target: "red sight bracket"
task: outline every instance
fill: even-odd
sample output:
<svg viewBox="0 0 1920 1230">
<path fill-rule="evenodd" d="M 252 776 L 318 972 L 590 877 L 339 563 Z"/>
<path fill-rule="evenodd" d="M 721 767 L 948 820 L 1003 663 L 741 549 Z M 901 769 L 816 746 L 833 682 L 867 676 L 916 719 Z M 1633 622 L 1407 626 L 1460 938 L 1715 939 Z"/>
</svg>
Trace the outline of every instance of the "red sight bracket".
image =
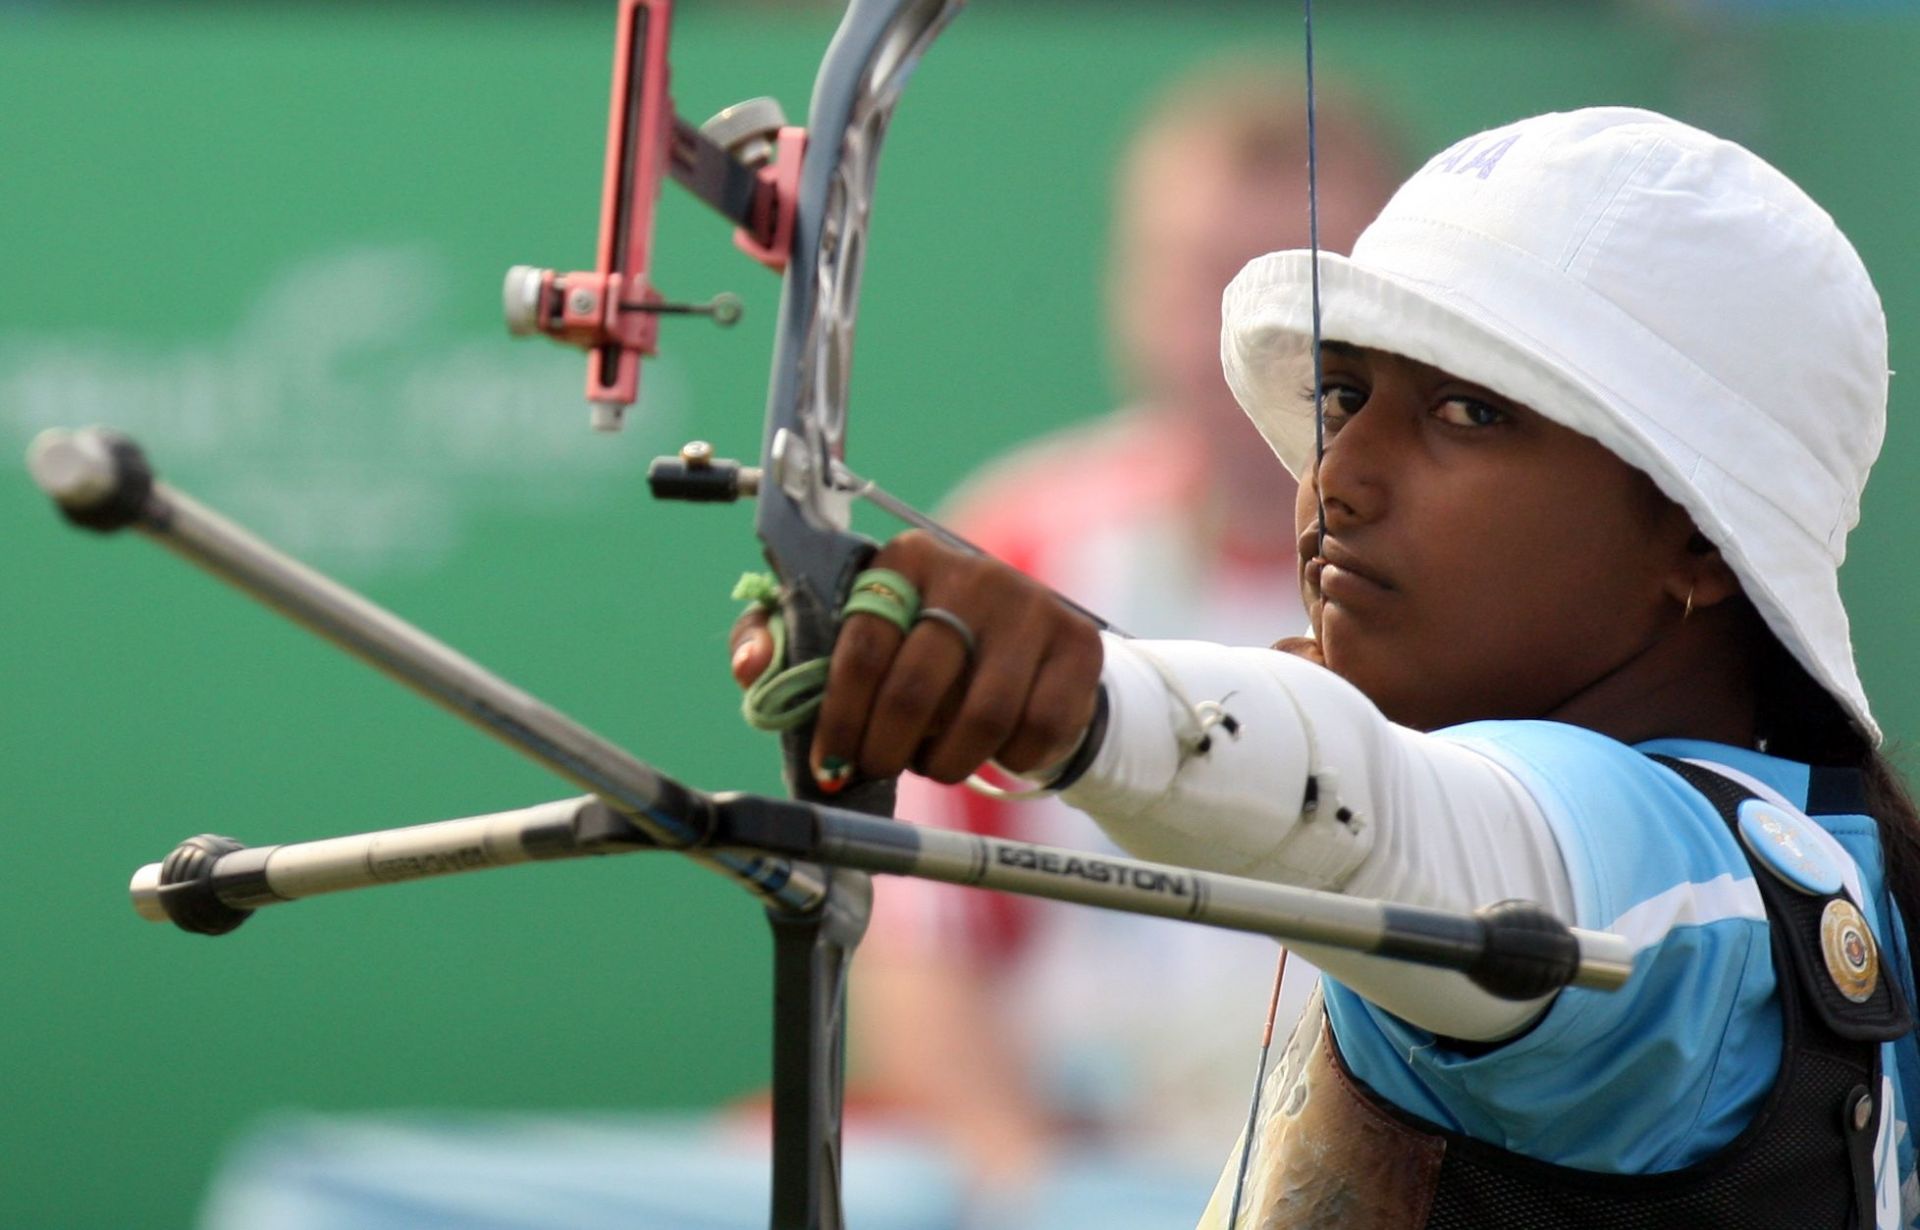
<svg viewBox="0 0 1920 1230">
<path fill-rule="evenodd" d="M 705 304 L 666 301 L 649 277 L 655 213 L 664 176 L 670 175 L 736 226 L 735 245 L 776 273 L 784 272 L 791 247 L 799 177 L 806 144 L 805 130 L 788 124 L 772 99 L 756 99 L 730 107 L 696 129 L 677 114 L 670 93 L 669 41 L 674 0 L 621 0 L 618 18 L 596 269 L 565 273 L 529 265 L 510 268 L 502 291 L 508 330 L 518 336 L 539 333 L 589 352 L 586 392 L 597 430 L 618 430 L 626 410 L 639 396 L 640 361 L 657 353 L 659 318 L 665 314 L 706 315 L 724 327 L 737 322 L 742 311 L 738 298 L 724 293 Z"/>
</svg>

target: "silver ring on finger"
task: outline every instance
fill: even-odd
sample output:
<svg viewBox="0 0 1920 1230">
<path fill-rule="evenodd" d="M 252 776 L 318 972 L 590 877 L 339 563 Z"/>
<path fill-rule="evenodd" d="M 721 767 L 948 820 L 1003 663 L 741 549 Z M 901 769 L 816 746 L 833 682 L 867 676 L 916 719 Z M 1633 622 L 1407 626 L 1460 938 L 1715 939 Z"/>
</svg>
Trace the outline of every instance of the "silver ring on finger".
<svg viewBox="0 0 1920 1230">
<path fill-rule="evenodd" d="M 968 664 L 972 662 L 976 655 L 977 643 L 974 632 L 964 620 L 954 613 L 943 608 L 928 606 L 918 612 L 914 622 L 932 621 L 940 624 L 954 633 L 960 639 Z"/>
</svg>

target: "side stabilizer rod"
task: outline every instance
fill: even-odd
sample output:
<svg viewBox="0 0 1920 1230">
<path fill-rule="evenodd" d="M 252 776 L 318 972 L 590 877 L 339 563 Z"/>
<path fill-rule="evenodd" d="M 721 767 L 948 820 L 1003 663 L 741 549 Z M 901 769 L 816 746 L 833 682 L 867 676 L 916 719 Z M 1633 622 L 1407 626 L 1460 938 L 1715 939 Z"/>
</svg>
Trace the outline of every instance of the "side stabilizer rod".
<svg viewBox="0 0 1920 1230">
<path fill-rule="evenodd" d="M 822 903 L 827 879 L 818 867 L 713 849 L 706 836 L 712 822 L 703 797 L 393 613 L 277 549 L 157 478 L 142 451 L 128 438 L 97 428 L 76 431 L 51 429 L 40 434 L 29 448 L 28 463 L 36 481 L 73 523 L 102 534 L 130 528 L 213 574 L 597 796 L 665 848 L 704 848 L 693 855 L 780 909 L 804 913 Z"/>
<path fill-rule="evenodd" d="M 1567 985 L 1607 991 L 1622 986 L 1631 972 L 1634 953 L 1620 936 L 1566 926 L 1534 903 L 1513 901 L 1458 913 L 1347 896 L 1109 855 L 906 824 L 833 807 L 747 794 L 701 795 L 715 817 L 709 840 L 738 857 L 790 858 L 873 873 L 902 875 L 1266 935 L 1286 943 L 1317 945 L 1463 971 L 1490 994 L 1528 1000 Z M 131 897 L 140 916 L 204 933 L 224 934 L 264 906 L 322 894 L 542 860 L 659 849 L 647 835 L 597 798 L 586 796 L 495 814 L 296 844 L 248 848 L 226 838 L 200 836 L 181 844 L 165 862 L 145 865 L 133 876 Z"/>
</svg>

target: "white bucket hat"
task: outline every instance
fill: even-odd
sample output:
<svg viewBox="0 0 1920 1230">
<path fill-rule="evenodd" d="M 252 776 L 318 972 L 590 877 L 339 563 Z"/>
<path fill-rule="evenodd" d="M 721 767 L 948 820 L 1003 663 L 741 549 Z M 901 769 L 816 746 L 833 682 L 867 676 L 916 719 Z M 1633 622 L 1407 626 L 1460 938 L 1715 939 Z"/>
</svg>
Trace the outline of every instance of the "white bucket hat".
<svg viewBox="0 0 1920 1230">
<path fill-rule="evenodd" d="M 1868 473 L 1883 440 L 1888 376 L 1884 311 L 1861 260 L 1829 216 L 1779 171 L 1742 147 L 1647 110 L 1598 108 L 1539 116 L 1472 137 L 1435 156 L 1400 189 L 1346 257 L 1320 254 L 1324 337 L 1399 354 L 1486 386 L 1594 439 L 1653 478 L 1721 551 L 1770 628 L 1876 744 L 1881 739 L 1859 680 L 1836 576 Z M 1314 459 L 1313 407 L 1302 392 L 1311 382 L 1310 252 L 1284 251 L 1254 260 L 1229 285 L 1223 303 L 1223 365 L 1237 397 L 1286 467 L 1297 475 Z"/>
</svg>

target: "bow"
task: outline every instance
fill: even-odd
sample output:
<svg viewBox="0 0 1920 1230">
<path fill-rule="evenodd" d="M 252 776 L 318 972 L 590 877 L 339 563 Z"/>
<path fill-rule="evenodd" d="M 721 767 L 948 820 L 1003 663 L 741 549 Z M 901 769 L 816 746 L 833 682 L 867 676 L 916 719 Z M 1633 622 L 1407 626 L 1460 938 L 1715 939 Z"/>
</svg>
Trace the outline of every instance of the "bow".
<svg viewBox="0 0 1920 1230">
<path fill-rule="evenodd" d="M 519 267 L 508 274 L 505 296 L 510 327 L 520 333 L 540 332 L 589 349 L 588 394 L 597 428 L 614 429 L 637 394 L 639 359 L 654 352 L 661 311 L 704 311 L 726 321 L 719 301 L 705 309 L 667 306 L 646 278 L 653 208 L 669 156 L 674 177 L 737 225 L 737 246 L 785 276 L 759 469 L 716 461 L 704 444 L 689 445 L 679 459 L 656 460 L 649 477 L 656 495 L 707 500 L 756 494 L 755 529 L 781 585 L 781 604 L 792 659 L 808 662 L 831 652 L 842 602 L 873 545 L 848 529 L 852 496 L 878 491 L 846 469 L 847 384 L 867 223 L 885 127 L 911 69 L 963 0 L 853 0 L 821 67 L 806 131 L 790 128 L 764 99 L 729 109 L 696 130 L 675 115 L 668 86 L 668 44 L 673 0 L 623 0 L 618 27 L 598 269 L 571 275 Z M 835 928 L 776 912 L 776 978 L 784 994 L 808 1003 L 804 1016 L 776 1022 L 776 1040 L 804 1030 L 810 1054 L 781 1061 L 787 1042 L 776 1042 L 775 1098 L 790 1085 L 811 1122 L 806 1135 L 831 1151 L 838 1136 L 840 1015 L 847 966 L 865 920 L 864 876 L 835 871 L 832 891 L 859 896 L 858 917 Z M 1228 1225 L 1237 1224 L 1285 965 L 1283 947 L 1262 1040 Z M 1314 252 L 1314 383 L 1320 385 L 1311 0 L 1305 0 L 1310 232 Z M 823 801 L 807 765 L 811 722 L 782 734 L 785 782 L 796 799 Z M 843 806 L 884 816 L 893 812 L 893 782 L 869 780 L 834 798 Z M 880 493 L 882 506 L 949 538 L 947 533 Z M 775 1224 L 782 1223 L 782 1168 L 776 1143 Z M 823 1207 L 816 1192 L 805 1206 Z"/>
</svg>

